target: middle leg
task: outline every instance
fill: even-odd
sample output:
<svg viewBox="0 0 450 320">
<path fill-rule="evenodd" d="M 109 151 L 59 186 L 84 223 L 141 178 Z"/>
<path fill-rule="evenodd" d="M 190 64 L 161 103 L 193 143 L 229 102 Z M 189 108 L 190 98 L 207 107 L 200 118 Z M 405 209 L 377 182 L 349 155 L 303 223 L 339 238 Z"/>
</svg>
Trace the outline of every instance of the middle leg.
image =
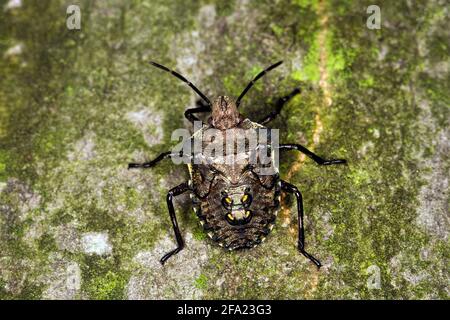
<svg viewBox="0 0 450 320">
<path fill-rule="evenodd" d="M 300 151 L 320 165 L 325 165 L 344 164 L 348 162 L 344 159 L 333 159 L 327 160 L 315 154 L 311 151 L 309 150 L 305 147 L 299 144 L 280 144 L 278 149 L 285 150 L 295 150 Z"/>
<path fill-rule="evenodd" d="M 154 166 L 158 163 L 164 159 L 169 158 L 176 155 L 179 156 L 183 156 L 183 154 L 181 151 L 177 154 L 172 153 L 171 151 L 167 151 L 162 153 L 157 157 L 153 160 L 148 162 L 142 163 L 129 163 L 128 165 L 128 169 L 141 168 L 150 168 Z"/>
</svg>

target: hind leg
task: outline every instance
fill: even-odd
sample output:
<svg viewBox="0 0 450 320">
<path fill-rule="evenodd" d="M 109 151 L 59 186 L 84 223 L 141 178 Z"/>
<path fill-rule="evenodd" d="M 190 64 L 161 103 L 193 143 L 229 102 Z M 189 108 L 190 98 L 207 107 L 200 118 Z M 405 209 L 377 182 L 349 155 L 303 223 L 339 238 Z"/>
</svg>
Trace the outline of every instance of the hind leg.
<svg viewBox="0 0 450 320">
<path fill-rule="evenodd" d="M 176 254 L 181 251 L 184 247 L 184 242 L 177 222 L 175 210 L 173 204 L 173 197 L 182 194 L 187 191 L 190 191 L 191 189 L 188 182 L 185 182 L 170 190 L 167 195 L 167 199 L 166 199 L 170 217 L 175 235 L 177 243 L 177 247 L 171 251 L 165 254 L 160 260 L 161 264 L 163 264 L 172 256 Z"/>
<path fill-rule="evenodd" d="M 297 187 L 285 181 L 281 180 L 281 186 L 282 190 L 290 194 L 294 194 L 297 200 L 298 214 L 298 250 L 306 257 L 317 266 L 318 270 L 321 266 L 320 261 L 310 254 L 305 250 L 305 246 L 304 223 L 304 218 L 303 203 L 302 196 L 300 192 Z"/>
</svg>

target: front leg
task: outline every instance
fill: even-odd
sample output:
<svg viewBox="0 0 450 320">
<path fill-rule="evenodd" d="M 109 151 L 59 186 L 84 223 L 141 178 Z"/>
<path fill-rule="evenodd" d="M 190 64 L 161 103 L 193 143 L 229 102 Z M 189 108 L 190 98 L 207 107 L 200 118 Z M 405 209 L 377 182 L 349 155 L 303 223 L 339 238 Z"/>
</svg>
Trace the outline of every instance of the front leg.
<svg viewBox="0 0 450 320">
<path fill-rule="evenodd" d="M 182 250 L 184 246 L 184 242 L 177 222 L 176 215 L 173 204 L 173 197 L 182 194 L 187 191 L 190 191 L 191 189 L 188 182 L 185 182 L 175 187 L 168 192 L 166 200 L 175 236 L 177 243 L 177 247 L 163 256 L 160 261 L 163 265 L 172 255 L 176 254 Z"/>
<path fill-rule="evenodd" d="M 297 200 L 298 218 L 298 250 L 306 257 L 316 265 L 318 269 L 321 267 L 320 261 L 314 257 L 305 250 L 304 222 L 303 216 L 304 216 L 302 196 L 300 192 L 297 187 L 285 181 L 281 180 L 281 186 L 282 190 L 291 194 L 294 194 Z"/>
<path fill-rule="evenodd" d="M 305 147 L 299 144 L 281 144 L 280 146 L 279 144 L 279 149 L 284 150 L 295 150 L 300 151 L 320 165 L 325 165 L 344 164 L 348 162 L 344 159 L 332 159 L 328 160 L 324 159 L 317 155 L 312 152 Z"/>
<path fill-rule="evenodd" d="M 202 100 L 198 100 L 196 103 L 197 107 L 195 108 L 187 109 L 184 114 L 185 118 L 189 120 L 192 123 L 194 123 L 194 121 L 199 121 L 201 120 L 194 115 L 192 114 L 197 113 L 211 112 L 211 107 Z"/>
<path fill-rule="evenodd" d="M 168 151 L 160 154 L 158 157 L 151 161 L 143 163 L 129 163 L 128 165 L 128 169 L 139 168 L 150 168 L 154 166 L 162 160 L 167 158 L 171 158 L 173 156 L 183 156 L 182 150 L 177 154 L 170 151 Z"/>
</svg>

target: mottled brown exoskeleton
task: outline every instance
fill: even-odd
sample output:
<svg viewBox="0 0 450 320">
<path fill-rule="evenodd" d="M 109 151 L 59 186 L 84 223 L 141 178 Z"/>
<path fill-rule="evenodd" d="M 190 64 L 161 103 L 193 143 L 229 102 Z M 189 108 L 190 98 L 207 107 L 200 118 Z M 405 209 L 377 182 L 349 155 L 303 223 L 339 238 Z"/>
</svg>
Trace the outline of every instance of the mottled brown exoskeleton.
<svg viewBox="0 0 450 320">
<path fill-rule="evenodd" d="M 208 156 L 201 161 L 191 161 L 188 165 L 191 180 L 178 185 L 167 193 L 167 204 L 178 246 L 160 259 L 163 264 L 173 255 L 183 249 L 184 243 L 177 221 L 172 201 L 173 197 L 190 191 L 194 209 L 204 229 L 213 241 L 230 250 L 251 248 L 261 243 L 273 228 L 280 203 L 280 192 L 294 194 L 297 200 L 298 222 L 298 250 L 319 268 L 322 264 L 305 250 L 302 195 L 294 185 L 280 179 L 277 168 L 270 174 L 260 174 L 264 166 L 252 163 L 246 160 L 233 162 L 217 161 L 214 156 Z M 243 117 L 238 110 L 241 99 L 259 78 L 282 63 L 281 61 L 260 72 L 247 86 L 236 101 L 226 96 L 218 96 L 212 104 L 207 97 L 182 75 L 152 61 L 152 65 L 170 73 L 186 83 L 201 97 L 197 107 L 185 111 L 185 116 L 190 122 L 200 121 L 194 113 L 211 112 L 208 122 L 194 133 L 189 143 L 198 138 L 202 145 L 211 142 L 206 137 L 209 130 L 214 130 L 225 137 L 225 132 L 236 131 L 235 137 L 239 139 L 242 134 L 251 130 L 261 130 L 280 113 L 284 104 L 301 91 L 297 88 L 287 95 L 277 100 L 275 110 L 258 122 L 253 122 Z M 302 152 L 320 165 L 343 164 L 347 162 L 342 159 L 325 160 L 299 144 L 280 144 L 272 147 L 269 140 L 265 147 L 273 161 L 273 149 L 284 150 L 296 150 Z M 150 168 L 163 159 L 178 156 L 189 156 L 191 160 L 199 154 L 186 155 L 181 152 L 168 151 L 161 154 L 154 160 L 144 163 L 130 163 L 128 168 Z M 249 150 L 251 154 L 256 150 Z"/>
</svg>

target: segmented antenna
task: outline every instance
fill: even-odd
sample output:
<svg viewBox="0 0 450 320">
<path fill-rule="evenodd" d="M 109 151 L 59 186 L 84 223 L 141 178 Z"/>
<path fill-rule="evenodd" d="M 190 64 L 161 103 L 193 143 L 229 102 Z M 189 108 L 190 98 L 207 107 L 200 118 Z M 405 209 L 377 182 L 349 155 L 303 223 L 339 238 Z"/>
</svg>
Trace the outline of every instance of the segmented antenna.
<svg viewBox="0 0 450 320">
<path fill-rule="evenodd" d="M 209 99 L 194 85 L 182 75 L 162 65 L 152 61 L 148 62 L 154 66 L 165 71 L 170 73 L 187 84 L 190 87 L 210 106 L 212 105 Z"/>
<path fill-rule="evenodd" d="M 283 61 L 280 61 L 270 66 L 262 71 L 251 81 L 240 95 L 236 101 L 236 105 L 238 108 L 241 100 L 244 96 L 247 93 L 257 80 L 263 76 L 268 72 L 277 67 L 283 63 Z"/>
</svg>

